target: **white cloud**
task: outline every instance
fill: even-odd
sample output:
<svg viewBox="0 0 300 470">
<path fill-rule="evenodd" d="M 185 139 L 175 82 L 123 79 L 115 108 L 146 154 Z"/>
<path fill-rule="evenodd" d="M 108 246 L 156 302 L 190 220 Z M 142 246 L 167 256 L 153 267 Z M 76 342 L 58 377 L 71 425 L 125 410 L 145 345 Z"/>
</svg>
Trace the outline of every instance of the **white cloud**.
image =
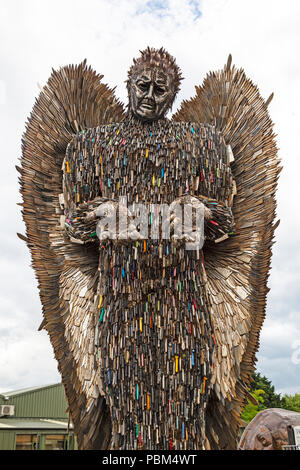
<svg viewBox="0 0 300 470">
<path fill-rule="evenodd" d="M 270 349 L 274 349 L 274 357 L 281 354 L 283 350 L 291 357 L 293 352 L 293 345 L 300 340 L 300 321 L 299 323 L 300 312 L 294 312 L 292 311 L 281 317 L 280 320 L 267 317 L 261 333 L 262 352 L 268 348 Z M 276 345 L 276 348 L 273 346 Z"/>
<path fill-rule="evenodd" d="M 287 347 L 299 328 L 299 320 L 287 312 L 295 311 L 298 302 L 300 221 L 296 209 L 299 205 L 298 175 L 300 171 L 298 138 L 299 130 L 299 104 L 300 100 L 298 48 L 300 36 L 298 25 L 300 4 L 297 0 L 264 2 L 253 0 L 249 3 L 238 0 L 206 0 L 200 1 L 178 0 L 163 1 L 121 0 L 87 0 L 84 4 L 78 0 L 25 0 L 0 2 L 0 41 L 2 46 L 0 54 L 0 83 L 5 92 L 5 98 L 0 107 L 1 147 L 1 171 L 6 177 L 2 183 L 0 203 L 2 226 L 0 240 L 1 260 L 1 297 L 10 301 L 2 303 L 0 316 L 7 328 L 17 332 L 15 338 L 11 334 L 5 348 L 2 343 L 0 388 L 40 384 L 39 379 L 47 381 L 47 368 L 44 363 L 49 363 L 49 382 L 52 382 L 54 362 L 47 336 L 35 331 L 41 319 L 37 289 L 27 248 L 14 234 L 18 231 L 24 232 L 19 208 L 15 205 L 18 200 L 17 175 L 14 168 L 21 151 L 21 137 L 27 117 L 38 93 L 37 82 L 44 84 L 54 68 L 70 63 L 78 63 L 86 57 L 93 68 L 104 74 L 104 82 L 117 87 L 117 97 L 126 102 L 125 80 L 128 68 L 133 58 L 146 46 L 164 47 L 175 56 L 185 78 L 174 109 L 180 104 L 181 100 L 194 94 L 194 85 L 200 84 L 208 71 L 222 68 L 230 52 L 233 56 L 233 62 L 239 67 L 243 67 L 252 80 L 259 85 L 262 94 L 266 99 L 274 90 L 275 96 L 269 108 L 274 121 L 284 170 L 280 179 L 278 195 L 278 216 L 282 222 L 277 231 L 269 287 L 267 321 L 262 332 L 261 343 L 269 353 L 267 357 L 260 353 L 259 365 L 278 388 L 285 387 L 289 380 L 285 361 L 289 361 Z M 276 356 L 277 344 L 282 345 L 285 354 L 280 362 L 272 363 L 272 355 Z M 14 345 L 19 357 L 20 367 L 13 353 Z M 277 374 L 276 367 L 282 372 Z"/>
<path fill-rule="evenodd" d="M 8 297 L 4 298 L 0 298 L 1 311 L 0 340 L 0 393 L 20 388 L 37 385 L 44 385 L 61 381 L 57 370 L 57 366 L 49 339 L 46 333 L 37 331 L 39 325 L 38 321 L 41 322 L 39 311 L 35 306 L 33 301 L 31 309 L 26 294 L 31 291 L 29 284 L 18 301 L 12 294 Z"/>
<path fill-rule="evenodd" d="M 293 393 L 300 392 L 300 385 L 299 381 L 300 369 L 300 362 L 297 360 L 300 355 L 300 324 L 299 320 L 300 316 L 300 311 L 291 311 L 289 312 L 282 312 L 281 317 L 274 318 L 270 315 L 265 322 L 261 333 L 261 337 L 260 341 L 261 345 L 260 352 L 258 356 L 259 370 L 271 380 L 275 386 L 276 391 L 280 393 Z"/>
<path fill-rule="evenodd" d="M 57 366 L 49 340 L 48 336 L 44 333 L 38 332 L 28 328 L 23 328 L 19 325 L 12 336 L 3 337 L 1 333 L 0 352 L 0 393 L 36 385 L 46 385 L 52 383 L 56 383 L 60 381 L 60 376 L 57 370 Z"/>
</svg>

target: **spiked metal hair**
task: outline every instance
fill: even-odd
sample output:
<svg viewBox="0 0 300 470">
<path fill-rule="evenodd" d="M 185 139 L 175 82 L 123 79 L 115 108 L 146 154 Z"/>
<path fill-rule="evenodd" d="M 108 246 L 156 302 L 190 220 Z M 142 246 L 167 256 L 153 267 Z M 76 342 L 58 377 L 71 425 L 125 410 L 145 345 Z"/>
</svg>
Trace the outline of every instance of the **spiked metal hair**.
<svg viewBox="0 0 300 470">
<path fill-rule="evenodd" d="M 157 49 L 151 48 L 148 46 L 145 50 L 141 51 L 141 55 L 138 59 L 134 59 L 133 63 L 128 72 L 127 89 L 129 93 L 130 83 L 133 78 L 145 68 L 156 68 L 164 72 L 172 77 L 172 79 L 174 90 L 174 99 L 180 88 L 180 81 L 183 80 L 180 69 L 176 63 L 175 58 L 168 53 L 164 48 Z"/>
</svg>

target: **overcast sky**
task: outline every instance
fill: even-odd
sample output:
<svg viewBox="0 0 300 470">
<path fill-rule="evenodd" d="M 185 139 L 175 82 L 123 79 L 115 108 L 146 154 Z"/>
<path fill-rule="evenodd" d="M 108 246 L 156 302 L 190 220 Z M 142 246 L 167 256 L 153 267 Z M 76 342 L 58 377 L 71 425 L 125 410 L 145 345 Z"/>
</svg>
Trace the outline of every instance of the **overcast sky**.
<svg viewBox="0 0 300 470">
<path fill-rule="evenodd" d="M 40 300 L 28 248 L 17 236 L 16 232 L 26 233 L 19 208 L 16 203 L 21 201 L 15 168 L 21 153 L 21 139 L 26 121 L 39 91 L 37 83 L 43 86 L 54 69 L 67 64 L 80 62 L 85 58 L 97 72 L 104 74 L 103 82 L 116 87 L 116 95 L 126 104 L 125 82 L 132 59 L 147 46 L 164 47 L 175 56 L 185 78 L 173 110 L 177 109 L 183 99 L 194 95 L 194 86 L 201 84 L 208 71 L 221 69 L 231 52 L 235 66 L 244 68 L 246 73 L 259 88 L 264 99 L 274 92 L 275 96 L 269 108 L 278 136 L 278 144 L 283 165 L 277 196 L 280 225 L 276 232 L 276 242 L 273 251 L 266 320 L 261 334 L 261 345 L 258 355 L 257 370 L 271 380 L 279 393 L 300 393 L 300 259 L 299 182 L 300 66 L 299 57 L 300 35 L 300 1 L 254 0 L 250 2 L 238 0 L 208 0 L 196 1 L 180 0 L 158 1 L 126 0 L 2 0 L 0 4 L 0 79 L 1 219 L 0 246 L 1 271 L 0 310 L 0 392 L 21 388 L 59 382 L 60 378 L 47 333 L 37 331 L 42 319 Z"/>
</svg>

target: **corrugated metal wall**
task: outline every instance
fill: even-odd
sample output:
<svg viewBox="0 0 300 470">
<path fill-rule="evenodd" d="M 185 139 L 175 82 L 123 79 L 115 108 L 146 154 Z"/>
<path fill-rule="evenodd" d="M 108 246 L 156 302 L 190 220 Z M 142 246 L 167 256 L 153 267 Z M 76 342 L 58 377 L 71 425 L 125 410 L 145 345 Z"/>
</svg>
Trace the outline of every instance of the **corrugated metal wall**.
<svg viewBox="0 0 300 470">
<path fill-rule="evenodd" d="M 0 397 L 0 404 L 13 405 L 15 406 L 15 412 L 14 417 L 25 418 L 69 418 L 65 411 L 67 408 L 67 403 L 64 390 L 62 384 L 55 384 L 55 385 L 15 395 L 10 396 L 7 401 Z"/>
<path fill-rule="evenodd" d="M 7 431 L 1 431 L 0 434 L 0 450 L 14 450 L 15 448 L 15 432 Z"/>
</svg>

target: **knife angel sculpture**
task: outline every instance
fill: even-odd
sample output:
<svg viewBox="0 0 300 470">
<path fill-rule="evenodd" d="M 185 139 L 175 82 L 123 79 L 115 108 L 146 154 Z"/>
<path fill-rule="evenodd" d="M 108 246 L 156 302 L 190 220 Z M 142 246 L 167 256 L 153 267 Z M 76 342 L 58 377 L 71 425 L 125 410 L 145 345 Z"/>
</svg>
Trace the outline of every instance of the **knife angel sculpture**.
<svg viewBox="0 0 300 470">
<path fill-rule="evenodd" d="M 223 70 L 208 75 L 191 100 L 185 101 L 171 119 L 165 118 L 179 89 L 181 75 L 173 57 L 165 51 L 147 48 L 129 69 L 127 83 L 129 103 L 126 111 L 116 98 L 113 90 L 101 82 L 102 78 L 83 62 L 77 66 L 67 66 L 53 72 L 34 105 L 23 139 L 20 178 L 26 236 L 21 235 L 31 251 L 33 267 L 37 276 L 44 317 L 41 326 L 48 332 L 67 397 L 79 449 L 236 449 L 241 410 L 246 401 L 265 311 L 268 277 L 275 224 L 275 193 L 280 169 L 272 125 L 265 102 L 244 72 L 231 65 L 231 55 Z M 202 207 L 205 245 L 196 249 L 187 249 L 187 242 L 196 240 L 188 234 L 185 238 L 174 236 L 180 220 L 171 212 L 163 214 L 170 227 L 170 236 L 165 238 L 155 224 L 159 220 L 161 207 Z M 113 237 L 108 225 L 100 225 L 100 214 L 126 221 L 126 237 L 118 224 Z M 152 236 L 143 236 L 134 221 L 137 207 L 147 208 L 146 227 Z"/>
</svg>

